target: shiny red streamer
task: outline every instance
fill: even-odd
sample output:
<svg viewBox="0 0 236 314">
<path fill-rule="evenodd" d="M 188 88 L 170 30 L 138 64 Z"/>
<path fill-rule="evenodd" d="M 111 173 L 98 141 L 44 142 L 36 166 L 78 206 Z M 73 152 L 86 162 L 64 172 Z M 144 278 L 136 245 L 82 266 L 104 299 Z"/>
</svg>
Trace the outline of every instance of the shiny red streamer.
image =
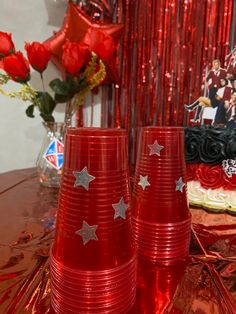
<svg viewBox="0 0 236 314">
<path fill-rule="evenodd" d="M 223 61 L 229 49 L 229 43 L 233 4 L 233 0 L 213 1 L 182 1 L 173 0 L 165 1 L 161 0 L 157 1 L 143 0 L 137 1 L 132 0 L 128 1 L 116 1 L 123 9 L 117 16 L 125 25 L 125 34 L 123 42 L 123 58 L 121 62 L 121 81 L 120 88 L 116 91 L 119 95 L 121 109 L 124 113 L 120 125 L 129 129 L 145 125 L 186 125 L 188 120 L 187 114 L 183 109 L 183 104 L 191 102 L 203 92 L 200 90 L 207 67 L 209 68 L 213 59 L 218 58 Z"/>
<path fill-rule="evenodd" d="M 120 22 L 124 23 L 125 29 L 121 50 L 120 67 L 121 79 L 119 87 L 115 89 L 115 107 L 113 113 L 113 123 L 108 126 L 123 127 L 129 129 L 131 136 L 131 141 L 134 145 L 131 154 L 134 162 L 136 149 L 135 145 L 138 128 L 145 125 L 176 126 L 188 125 L 189 121 L 188 113 L 184 109 L 184 104 L 190 103 L 204 93 L 201 89 L 205 77 L 210 68 L 213 59 L 218 58 L 223 62 L 226 55 L 231 48 L 229 44 L 233 29 L 232 25 L 233 21 L 232 17 L 233 9 L 233 0 L 214 1 L 210 0 L 199 1 L 187 0 L 159 0 L 155 1 L 149 0 L 118 0 L 112 15 Z"/>
<path fill-rule="evenodd" d="M 117 60 L 120 72 L 120 83 L 109 88 L 101 87 L 107 91 L 102 93 L 102 105 L 103 111 L 101 119 L 101 125 L 111 127 L 123 127 L 129 129 L 133 141 L 138 128 L 145 125 L 176 126 L 189 125 L 189 115 L 184 109 L 183 105 L 191 102 L 204 93 L 201 87 L 204 82 L 204 78 L 211 67 L 212 59 L 219 58 L 223 62 L 226 55 L 233 47 L 236 41 L 235 30 L 236 18 L 233 14 L 235 0 L 223 0 L 219 1 L 209 0 L 196 1 L 192 0 L 123 0 L 91 1 L 83 1 L 85 11 L 93 17 L 103 20 L 124 23 L 125 27 L 124 34 Z"/>
</svg>

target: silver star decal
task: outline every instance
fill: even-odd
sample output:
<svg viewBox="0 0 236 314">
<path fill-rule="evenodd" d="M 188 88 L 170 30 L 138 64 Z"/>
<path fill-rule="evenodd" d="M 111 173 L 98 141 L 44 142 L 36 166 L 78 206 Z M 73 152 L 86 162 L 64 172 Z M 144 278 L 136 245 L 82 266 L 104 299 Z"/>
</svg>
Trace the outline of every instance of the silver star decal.
<svg viewBox="0 0 236 314">
<path fill-rule="evenodd" d="M 73 175 L 75 176 L 76 180 L 74 185 L 75 187 L 80 186 L 84 187 L 88 192 L 89 188 L 89 183 L 95 179 L 95 177 L 89 174 L 88 171 L 87 167 L 85 167 L 80 171 L 73 171 Z"/>
<path fill-rule="evenodd" d="M 140 176 L 140 180 L 138 184 L 139 185 L 141 186 L 144 191 L 146 187 L 151 185 L 150 184 L 148 181 L 148 176 L 144 176 L 140 175 L 139 178 Z"/>
<path fill-rule="evenodd" d="M 164 146 L 158 144 L 157 140 L 155 140 L 154 144 L 152 144 L 148 145 L 149 149 L 150 149 L 149 156 L 156 154 L 156 155 L 160 156 L 160 153 L 163 148 L 164 150 Z"/>
<path fill-rule="evenodd" d="M 176 182 L 175 180 L 176 185 L 176 189 L 174 190 L 178 191 L 183 192 L 183 187 L 187 184 L 184 183 L 182 177 L 180 177 Z"/>
<path fill-rule="evenodd" d="M 119 217 L 124 218 L 122 219 L 126 219 L 126 212 L 125 214 L 126 210 L 130 207 L 129 206 L 128 204 L 125 204 L 123 197 L 122 197 L 118 203 L 114 204 L 112 204 L 113 209 L 115 210 L 114 219 L 118 218 Z"/>
<path fill-rule="evenodd" d="M 81 236 L 83 239 L 83 245 L 85 245 L 91 240 L 99 241 L 98 240 L 96 233 L 95 234 L 97 227 L 98 229 L 98 225 L 95 225 L 91 226 L 85 221 L 83 221 L 83 224 L 81 229 L 75 232 L 75 234 Z"/>
</svg>

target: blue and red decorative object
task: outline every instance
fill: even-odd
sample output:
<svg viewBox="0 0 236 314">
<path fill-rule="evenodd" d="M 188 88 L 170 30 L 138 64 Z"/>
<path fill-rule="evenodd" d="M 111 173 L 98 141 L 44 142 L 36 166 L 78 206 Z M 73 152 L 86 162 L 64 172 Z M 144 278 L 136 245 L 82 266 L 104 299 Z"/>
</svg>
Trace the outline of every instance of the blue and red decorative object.
<svg viewBox="0 0 236 314">
<path fill-rule="evenodd" d="M 64 157 L 64 144 L 59 141 L 58 139 L 54 138 L 50 143 L 43 157 L 43 158 L 47 160 L 48 163 L 58 170 L 62 168 Z"/>
</svg>

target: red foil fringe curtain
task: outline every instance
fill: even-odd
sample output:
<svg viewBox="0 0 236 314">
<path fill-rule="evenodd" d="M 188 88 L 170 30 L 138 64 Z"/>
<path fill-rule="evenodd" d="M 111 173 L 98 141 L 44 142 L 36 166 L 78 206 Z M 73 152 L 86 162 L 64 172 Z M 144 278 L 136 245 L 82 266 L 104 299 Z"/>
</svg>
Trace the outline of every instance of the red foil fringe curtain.
<svg viewBox="0 0 236 314">
<path fill-rule="evenodd" d="M 233 14 L 236 0 L 115 0 L 91 0 L 89 1 L 77 1 L 82 8 L 95 19 L 125 23 L 123 40 L 117 58 L 117 65 L 120 69 L 120 83 L 110 87 L 103 87 L 102 98 L 102 106 L 101 125 L 111 127 L 125 127 L 132 132 L 140 126 L 151 125 L 182 126 L 188 124 L 189 117 L 183 106 L 185 103 L 189 103 L 199 97 L 204 91 L 201 87 L 204 82 L 204 78 L 211 67 L 212 60 L 218 57 L 224 64 L 224 58 L 235 43 L 235 18 Z"/>
<path fill-rule="evenodd" d="M 121 50 L 121 57 L 119 61 L 121 71 L 119 88 L 115 88 L 115 109 L 112 114 L 113 120 L 112 126 L 128 128 L 130 135 L 130 148 L 131 164 L 135 165 L 135 159 L 137 147 L 137 139 L 140 127 L 149 125 L 168 126 L 184 126 L 189 124 L 189 116 L 183 105 L 190 103 L 204 93 L 202 86 L 204 79 L 211 67 L 212 60 L 216 58 L 220 59 L 223 65 L 225 57 L 230 49 L 230 33 L 235 32 L 232 27 L 234 0 L 202 0 L 198 1 L 190 0 L 118 0 L 115 14 L 119 22 L 124 22 L 124 35 Z"/>
<path fill-rule="evenodd" d="M 125 27 L 125 33 L 123 45 L 123 55 L 120 90 L 118 89 L 121 109 L 125 114 L 120 124 L 126 128 L 148 125 L 182 126 L 187 124 L 187 114 L 183 107 L 184 103 L 189 103 L 199 97 L 203 92 L 201 88 L 203 79 L 211 65 L 213 59 L 218 58 L 223 62 L 229 49 L 230 31 L 233 9 L 233 0 L 224 0 L 220 1 L 208 0 L 195 1 L 187 0 L 138 0 L 123 1 L 124 8 L 123 15 Z"/>
</svg>

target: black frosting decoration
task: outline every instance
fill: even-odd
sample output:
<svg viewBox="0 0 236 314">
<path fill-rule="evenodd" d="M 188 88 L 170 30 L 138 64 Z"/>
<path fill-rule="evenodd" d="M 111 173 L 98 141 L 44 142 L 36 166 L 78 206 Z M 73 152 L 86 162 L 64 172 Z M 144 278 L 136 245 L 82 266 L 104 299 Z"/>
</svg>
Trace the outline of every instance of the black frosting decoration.
<svg viewBox="0 0 236 314">
<path fill-rule="evenodd" d="M 223 129 L 216 128 L 209 126 L 198 126 L 191 128 L 185 128 L 185 155 L 187 163 L 203 163 L 215 165 L 221 163 L 225 159 L 236 159 L 236 129 L 227 128 Z"/>
</svg>

